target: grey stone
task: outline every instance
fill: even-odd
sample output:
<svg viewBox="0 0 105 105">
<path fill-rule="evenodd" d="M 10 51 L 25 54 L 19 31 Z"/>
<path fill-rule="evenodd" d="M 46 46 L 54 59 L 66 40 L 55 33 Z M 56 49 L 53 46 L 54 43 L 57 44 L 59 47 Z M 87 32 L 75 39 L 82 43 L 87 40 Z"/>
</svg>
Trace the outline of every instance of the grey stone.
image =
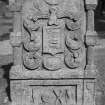
<svg viewBox="0 0 105 105">
<path fill-rule="evenodd" d="M 95 93 L 96 95 L 95 89 L 96 75 L 97 71 L 94 60 L 95 59 L 94 54 L 94 50 L 97 43 L 96 38 L 97 34 L 94 29 L 94 10 L 97 4 L 96 0 L 92 1 L 88 0 L 84 3 L 84 0 L 17 0 L 19 1 L 12 0 L 10 3 L 10 11 L 14 12 L 14 16 L 13 31 L 10 36 L 10 42 L 13 48 L 13 61 L 14 65 L 12 67 L 10 71 L 10 79 L 11 105 L 34 105 L 34 104 L 38 105 L 42 104 L 53 105 L 95 105 Z"/>
</svg>

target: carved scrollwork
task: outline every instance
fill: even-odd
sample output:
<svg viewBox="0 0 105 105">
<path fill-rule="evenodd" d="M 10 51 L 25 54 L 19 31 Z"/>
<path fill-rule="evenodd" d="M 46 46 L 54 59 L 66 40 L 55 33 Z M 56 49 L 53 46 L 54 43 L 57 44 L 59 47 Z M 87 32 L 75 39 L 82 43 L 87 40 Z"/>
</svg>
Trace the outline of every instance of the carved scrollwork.
<svg viewBox="0 0 105 105">
<path fill-rule="evenodd" d="M 69 35 L 67 35 L 66 38 L 65 42 L 68 49 L 68 50 L 65 55 L 65 62 L 68 67 L 73 69 L 81 66 L 81 64 L 84 58 L 85 49 L 84 45 L 82 41 L 75 37 L 74 38 Z"/>
<path fill-rule="evenodd" d="M 47 4 L 52 5 L 57 5 L 63 2 L 65 0 L 44 0 Z"/>
<path fill-rule="evenodd" d="M 43 59 L 43 64 L 44 68 L 46 68 L 48 70 L 54 71 L 55 70 L 59 70 L 61 68 L 61 64 L 62 62 L 60 57 L 56 57 L 52 56 L 53 57 L 47 57 Z"/>
<path fill-rule="evenodd" d="M 36 42 L 31 41 L 33 42 L 27 41 L 24 43 L 24 48 L 28 51 L 36 51 L 40 49 L 40 47 L 39 46 L 34 43 Z"/>
<path fill-rule="evenodd" d="M 30 18 L 31 18 L 33 18 L 29 16 L 29 17 L 26 17 L 30 19 L 26 20 L 23 21 L 23 26 L 29 33 L 33 30 L 37 30 L 40 26 L 38 22 L 35 22 L 34 24 L 33 20 L 32 22 Z"/>
<path fill-rule="evenodd" d="M 65 62 L 68 67 L 72 69 L 80 67 L 83 60 L 82 54 L 82 50 L 81 52 L 82 49 L 78 49 L 80 50 L 75 50 L 66 54 L 65 57 Z"/>
<path fill-rule="evenodd" d="M 65 43 L 69 50 L 77 50 L 81 48 L 82 45 L 83 47 L 83 42 L 78 38 L 81 38 L 77 35 L 76 34 L 75 32 L 71 32 L 66 36 L 65 41 Z"/>
<path fill-rule="evenodd" d="M 81 15 L 80 11 L 79 13 L 74 13 L 70 11 L 66 10 L 62 10 L 62 12 L 60 14 L 58 11 L 57 16 L 59 18 L 65 18 L 71 20 L 75 22 L 79 20 L 80 20 L 81 16 Z"/>
<path fill-rule="evenodd" d="M 25 53 L 23 56 L 23 62 L 25 67 L 31 70 L 34 70 L 39 67 L 41 62 L 40 57 L 39 55 L 31 52 L 29 53 Z"/>
<path fill-rule="evenodd" d="M 33 26 L 33 23 L 32 25 L 27 23 L 24 21 L 24 25 L 23 23 L 25 30 L 26 28 L 27 32 L 25 36 L 27 38 L 24 38 L 24 40 L 23 44 L 25 49 L 29 51 L 35 51 L 39 50 L 41 45 L 40 40 L 40 35 L 39 35 L 32 31 L 34 29 L 35 30 L 39 27 L 36 25 Z M 35 26 L 37 27 L 34 27 Z M 27 35 L 27 33 L 28 33 L 28 34 Z"/>
<path fill-rule="evenodd" d="M 80 29 L 80 22 L 78 21 L 74 21 L 67 19 L 66 18 L 65 24 L 66 22 L 66 27 L 70 30 L 72 31 Z"/>
<path fill-rule="evenodd" d="M 37 61 L 37 57 L 35 58 L 32 53 L 36 53 L 38 52 L 42 58 L 41 60 L 40 58 L 40 66 L 44 65 L 43 66 L 43 68 L 47 70 L 57 70 L 61 69 L 65 61 L 66 66 L 73 69 L 76 68 L 77 68 L 82 65 L 81 64 L 84 58 L 84 56 L 82 56 L 84 53 L 84 46 L 82 36 L 83 36 L 81 30 L 81 11 L 78 11 L 77 6 L 76 8 L 75 3 L 71 4 L 72 8 L 74 5 L 75 11 L 75 12 L 70 9 L 68 9 L 70 6 L 67 4 L 71 1 L 67 0 L 65 3 L 64 0 L 33 0 L 32 2 L 27 2 L 25 7 L 23 7 L 27 10 L 23 9 L 25 13 L 25 14 L 23 17 L 24 39 L 23 42 L 23 47 L 26 53 L 27 53 L 23 60 L 24 60 L 24 65 L 29 69 L 35 69 L 39 67 L 39 61 Z M 27 6 L 30 4 L 30 7 Z M 65 4 L 63 7 L 63 3 Z M 32 65 L 31 63 L 32 61 Z M 28 64 L 28 68 L 27 66 Z"/>
</svg>

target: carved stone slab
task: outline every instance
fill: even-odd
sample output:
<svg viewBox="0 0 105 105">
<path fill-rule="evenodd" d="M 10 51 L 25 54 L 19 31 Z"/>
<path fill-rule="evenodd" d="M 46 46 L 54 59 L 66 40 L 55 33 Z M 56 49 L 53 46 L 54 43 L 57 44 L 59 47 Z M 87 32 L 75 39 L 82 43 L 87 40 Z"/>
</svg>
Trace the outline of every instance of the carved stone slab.
<svg viewBox="0 0 105 105">
<path fill-rule="evenodd" d="M 21 9 L 22 14 L 18 12 L 18 15 L 16 12 L 15 20 L 16 18 L 14 29 L 17 32 L 12 35 L 12 39 L 11 41 L 15 49 L 14 60 L 17 64 L 11 69 L 10 76 L 12 78 L 35 78 L 39 77 L 46 78 L 55 78 L 70 77 L 72 78 L 73 76 L 77 78 L 85 76 L 84 75 L 84 70 L 86 63 L 86 50 L 84 42 L 84 37 L 86 30 L 86 25 L 84 3 L 82 0 L 62 0 L 62 2 L 58 0 L 51 1 L 49 0 L 24 0 L 22 6 L 22 11 Z"/>
<path fill-rule="evenodd" d="M 25 80 L 21 81 L 11 81 L 11 89 L 12 89 L 11 93 L 12 97 L 11 97 L 13 101 L 12 104 L 15 105 L 20 105 L 18 104 L 27 105 L 82 105 L 82 100 L 83 102 L 82 98 L 83 90 L 82 80 L 58 80 L 60 81 L 56 80 Z"/>
<path fill-rule="evenodd" d="M 66 1 L 58 2 L 57 0 L 53 2 L 51 1 L 42 0 L 36 1 L 38 0 L 34 0 L 30 1 L 27 1 L 24 3 L 22 11 L 23 11 L 23 18 L 22 16 L 23 22 L 23 40 L 24 38 L 23 45 L 23 65 L 24 65 L 26 69 L 33 70 L 42 70 L 40 69 L 55 71 L 55 70 L 59 70 L 63 68 L 75 69 L 84 67 L 85 63 L 85 53 L 84 38 L 83 40 L 84 33 L 82 32 L 82 28 L 84 24 L 82 24 L 81 20 L 82 18 L 83 20 L 82 13 L 85 17 L 83 9 L 81 12 L 81 8 L 80 4 L 84 2 L 67 0 Z M 73 12 L 72 8 L 74 8 Z M 78 4 L 75 3 L 77 2 Z M 42 3 L 43 5 L 40 4 Z"/>
<path fill-rule="evenodd" d="M 11 69 L 10 73 L 11 95 L 12 105 L 84 105 L 88 103 L 90 105 L 94 105 L 94 90 L 93 92 L 94 87 L 94 83 L 91 83 L 92 79 L 94 81 L 94 78 L 85 78 L 85 74 L 86 60 L 86 48 L 85 44 L 86 24 L 86 13 L 84 4 L 84 0 L 23 0 L 21 6 L 22 8 L 15 10 L 14 17 L 15 18 L 14 25 L 14 31 L 11 35 L 11 42 L 13 47 L 14 53 L 14 65 Z"/>
</svg>

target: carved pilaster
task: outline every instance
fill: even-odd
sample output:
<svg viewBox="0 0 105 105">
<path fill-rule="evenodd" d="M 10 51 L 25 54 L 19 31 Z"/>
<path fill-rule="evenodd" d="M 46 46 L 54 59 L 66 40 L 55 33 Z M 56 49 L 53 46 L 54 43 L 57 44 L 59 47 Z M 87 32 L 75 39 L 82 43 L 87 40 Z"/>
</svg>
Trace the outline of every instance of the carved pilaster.
<svg viewBox="0 0 105 105">
<path fill-rule="evenodd" d="M 12 42 L 10 42 L 13 47 L 13 55 L 14 65 L 18 65 L 21 64 L 21 33 L 20 32 L 14 33 L 15 32 L 11 33 L 10 40 Z"/>
<path fill-rule="evenodd" d="M 22 34 L 21 29 L 22 31 L 21 26 L 21 21 L 22 23 L 21 18 L 21 2 L 20 4 L 12 0 L 11 2 L 10 0 L 10 9 L 14 14 L 13 27 L 13 31 L 10 36 L 10 42 L 13 47 L 13 51 L 14 65 L 21 65 L 22 63 L 21 56 L 22 56 L 21 52 L 22 54 L 22 49 L 21 42 L 22 38 L 21 35 L 22 37 L 21 32 Z"/>
<path fill-rule="evenodd" d="M 91 77 L 96 74 L 95 72 L 96 68 L 94 62 L 94 47 L 96 43 L 95 36 L 97 35 L 94 29 L 94 11 L 97 5 L 97 0 L 86 0 L 86 4 L 87 16 L 87 27 L 86 38 L 87 52 L 87 60 L 86 71 L 86 75 L 87 77 Z"/>
</svg>

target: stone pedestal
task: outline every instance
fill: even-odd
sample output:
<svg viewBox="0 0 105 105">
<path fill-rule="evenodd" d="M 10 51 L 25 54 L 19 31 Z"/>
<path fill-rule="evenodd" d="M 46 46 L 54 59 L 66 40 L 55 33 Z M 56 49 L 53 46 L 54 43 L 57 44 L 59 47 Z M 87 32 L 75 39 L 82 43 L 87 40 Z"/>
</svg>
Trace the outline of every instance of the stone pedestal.
<svg viewBox="0 0 105 105">
<path fill-rule="evenodd" d="M 14 13 L 14 30 L 11 36 L 11 43 L 13 47 L 14 59 L 14 64 L 10 72 L 11 97 L 11 105 L 69 105 L 95 105 L 94 97 L 95 91 L 94 92 L 95 82 L 95 77 L 89 77 L 85 75 L 85 68 L 88 64 L 86 63 L 87 57 L 86 59 L 87 53 L 86 54 L 87 48 L 85 45 L 85 39 L 86 35 L 85 34 L 87 30 L 86 25 L 87 25 L 86 14 L 85 8 L 83 0 L 20 0 L 9 3 L 11 4 L 11 9 Z"/>
</svg>

